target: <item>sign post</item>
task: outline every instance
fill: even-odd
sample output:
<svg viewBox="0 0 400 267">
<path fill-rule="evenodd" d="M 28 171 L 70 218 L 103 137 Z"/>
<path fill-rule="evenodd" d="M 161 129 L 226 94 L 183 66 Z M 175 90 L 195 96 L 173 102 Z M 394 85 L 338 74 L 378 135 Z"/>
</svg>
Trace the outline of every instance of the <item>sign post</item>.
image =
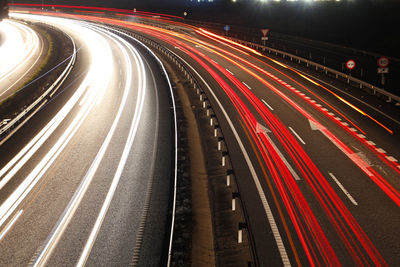
<svg viewBox="0 0 400 267">
<path fill-rule="evenodd" d="M 349 69 L 350 73 L 349 75 L 351 76 L 351 71 L 355 68 L 356 64 L 355 60 L 351 59 L 347 61 L 346 64 L 347 69 Z M 347 81 L 349 84 L 349 79 Z"/>
<path fill-rule="evenodd" d="M 261 37 L 261 39 L 263 43 L 264 47 L 266 44 L 266 40 L 267 42 L 268 38 L 267 36 L 270 30 L 271 29 L 261 29 L 261 31 L 263 35 L 263 37 Z"/>
<path fill-rule="evenodd" d="M 381 56 L 377 61 L 378 68 L 377 70 L 378 74 L 381 74 L 381 84 L 382 86 L 385 85 L 385 78 L 384 74 L 387 73 L 389 73 L 389 67 L 388 69 L 389 63 L 389 58 L 385 57 L 386 56 Z"/>
<path fill-rule="evenodd" d="M 226 36 L 229 30 L 230 30 L 230 26 L 229 25 L 225 25 L 224 28 L 226 34 Z"/>
</svg>

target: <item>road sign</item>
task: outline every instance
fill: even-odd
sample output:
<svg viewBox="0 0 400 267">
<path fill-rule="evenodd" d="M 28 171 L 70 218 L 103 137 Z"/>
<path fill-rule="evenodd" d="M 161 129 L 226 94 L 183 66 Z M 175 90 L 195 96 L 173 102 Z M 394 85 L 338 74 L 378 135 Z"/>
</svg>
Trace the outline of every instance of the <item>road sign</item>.
<svg viewBox="0 0 400 267">
<path fill-rule="evenodd" d="M 380 57 L 377 61 L 378 66 L 381 68 L 387 68 L 389 64 L 389 58 L 388 58 L 384 56 Z"/>
<path fill-rule="evenodd" d="M 225 25 L 224 28 L 225 31 L 229 31 L 230 30 L 230 26 L 229 25 Z"/>
<path fill-rule="evenodd" d="M 389 73 L 389 68 L 378 68 L 377 71 L 379 74 L 384 74 Z"/>
<path fill-rule="evenodd" d="M 346 62 L 346 67 L 350 70 L 354 69 L 356 65 L 356 62 L 353 60 L 351 59 Z"/>
<path fill-rule="evenodd" d="M 261 38 L 262 41 L 267 41 L 268 39 L 269 38 L 264 36 L 262 37 Z"/>
<path fill-rule="evenodd" d="M 261 29 L 261 31 L 264 37 L 266 37 L 268 34 L 270 30 L 271 29 Z"/>
</svg>

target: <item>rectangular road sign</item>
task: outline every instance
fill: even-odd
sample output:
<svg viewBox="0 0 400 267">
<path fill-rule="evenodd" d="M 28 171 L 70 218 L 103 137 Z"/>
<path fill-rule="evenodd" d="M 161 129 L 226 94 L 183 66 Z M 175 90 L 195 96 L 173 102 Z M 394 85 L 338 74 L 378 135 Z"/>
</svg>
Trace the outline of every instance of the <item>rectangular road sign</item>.
<svg viewBox="0 0 400 267">
<path fill-rule="evenodd" d="M 378 68 L 377 71 L 380 75 L 381 74 L 389 73 L 389 68 Z"/>
<path fill-rule="evenodd" d="M 268 37 L 261 37 L 261 40 L 265 41 L 268 40 Z"/>
</svg>

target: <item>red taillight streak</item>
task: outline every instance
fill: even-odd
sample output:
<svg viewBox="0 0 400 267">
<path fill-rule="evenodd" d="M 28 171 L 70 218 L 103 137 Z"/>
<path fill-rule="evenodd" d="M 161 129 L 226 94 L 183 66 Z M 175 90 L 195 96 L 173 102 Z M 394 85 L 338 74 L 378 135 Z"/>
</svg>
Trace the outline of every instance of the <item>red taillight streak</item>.
<svg viewBox="0 0 400 267">
<path fill-rule="evenodd" d="M 373 152 L 376 155 L 387 165 L 393 169 L 396 173 L 400 174 L 399 164 L 395 162 L 387 160 L 386 155 L 381 153 L 377 153 L 374 146 L 369 145 L 366 139 L 358 137 L 356 133 L 350 130 L 349 127 L 345 127 L 341 122 L 335 119 L 335 117 L 330 115 L 328 111 L 325 111 L 315 103 L 311 102 L 311 100 L 306 98 L 300 93 L 293 90 L 289 84 L 282 83 L 282 81 L 279 81 L 277 77 L 244 59 L 225 50 L 210 44 L 209 46 L 222 52 L 241 61 L 255 69 L 260 72 L 274 79 L 274 80 L 290 90 L 327 117 L 336 124 L 347 132 Z M 343 114 L 306 87 L 289 76 L 270 65 L 254 57 L 252 58 L 273 69 L 283 75 L 297 84 L 309 92 L 323 103 L 334 111 L 342 117 L 348 122 L 355 128 L 359 130 L 361 133 L 366 134 L 363 130 L 356 125 L 348 118 Z M 379 125 L 387 131 L 392 134 L 393 132 L 384 125 L 369 115 L 364 112 L 359 112 L 363 115 L 367 117 Z M 322 88 L 340 99 L 336 94 L 327 88 L 321 85 L 318 85 Z M 221 40 L 216 40 L 215 38 L 208 36 L 208 38 L 212 39 L 218 42 L 223 43 Z M 234 62 L 233 63 L 242 68 L 238 63 Z M 222 55 L 219 55 L 228 60 L 230 60 Z M 202 35 L 207 36 L 206 33 Z M 297 73 L 294 69 L 293 71 Z"/>
<path fill-rule="evenodd" d="M 193 58 L 200 64 L 216 79 L 218 83 L 220 83 L 222 88 L 226 91 L 229 87 L 223 80 L 204 63 L 190 52 L 181 46 L 180 49 Z M 202 53 L 200 53 L 192 48 L 179 41 L 174 41 L 177 42 L 172 45 L 176 45 L 175 46 L 179 44 L 184 46 L 193 51 L 201 56 L 205 58 L 218 69 L 226 76 L 231 79 L 236 79 L 232 76 L 228 72 L 218 65 L 214 63 L 208 58 Z M 352 249 L 349 251 L 355 258 L 356 262 L 358 262 L 357 257 L 355 254 L 354 249 Z M 157 34 L 159 38 L 166 40 L 167 42 L 171 42 L 172 41 L 168 38 L 163 37 L 158 34 Z M 349 242 L 342 233 L 341 235 L 344 242 L 348 244 Z M 241 83 L 237 81 L 236 84 L 239 88 L 244 87 Z M 226 94 L 231 98 L 233 94 L 234 96 L 235 94 L 231 91 Z M 373 246 L 373 249 L 366 249 L 368 253 L 368 251 L 376 251 L 376 250 Z M 374 260 L 374 254 L 376 253 L 369 253 L 372 259 Z M 360 241 L 364 247 L 365 245 L 366 244 L 371 242 L 364 242 Z M 259 106 L 263 106 L 263 104 L 259 102 L 259 105 L 255 105 L 256 107 Z M 250 114 L 248 110 L 245 114 Z M 155 34 L 150 31 L 149 34 Z M 325 208 L 326 211 L 331 212 Z M 335 217 L 331 217 L 332 220 Z M 376 252 L 379 256 L 380 256 L 378 252 Z M 256 99 L 259 101 L 258 97 Z M 313 118 L 309 115 L 312 119 L 314 119 Z M 357 236 L 360 238 L 360 235 Z M 295 140 L 293 141 L 297 143 Z M 330 188 L 332 191 L 334 190 Z M 326 207 L 324 203 L 323 206 L 325 206 Z M 355 224 L 358 224 L 355 222 L 354 220 Z M 382 262 L 384 262 L 383 260 L 382 258 Z M 267 118 L 266 121 L 268 121 Z"/>
<path fill-rule="evenodd" d="M 222 88 L 226 91 L 227 89 L 232 90 L 228 93 L 227 94 L 231 99 L 232 101 L 232 96 L 236 96 L 237 99 L 238 97 L 229 86 L 225 83 L 225 86 L 221 85 Z M 215 72 L 211 74 L 217 81 L 219 83 L 224 83 L 224 82 L 221 77 L 219 77 Z M 201 65 L 207 69 L 207 71 L 212 71 L 207 65 L 198 58 L 196 57 L 197 59 L 194 60 L 198 61 Z M 223 70 L 219 70 L 221 71 L 225 74 L 224 75 L 231 79 L 230 74 Z M 166 39 L 163 35 L 161 39 L 163 39 L 166 41 L 171 43 L 171 39 L 167 38 Z M 193 58 L 194 55 L 188 51 L 186 50 L 187 51 L 183 51 Z M 178 42 L 184 45 L 189 49 L 193 50 L 193 49 L 180 42 Z M 371 253 L 373 253 L 375 248 L 370 250 L 367 249 L 367 251 L 371 251 Z M 147 33 L 155 35 L 154 34 L 154 32 L 150 31 L 151 32 L 147 31 Z M 200 55 L 203 57 L 205 57 L 205 55 L 201 53 Z M 339 200 L 341 204 L 345 208 L 343 203 L 341 203 L 340 198 Z M 292 152 L 291 154 L 288 150 L 288 154 L 292 156 Z M 241 103 L 243 109 L 244 106 L 244 105 L 245 104 Z M 366 242 L 372 245 L 370 246 L 373 246 L 371 242 Z M 262 103 L 258 104 L 263 107 L 263 105 Z M 297 143 L 297 141 L 292 137 L 293 138 L 295 143 Z M 248 111 L 244 114 L 250 114 Z M 217 64 L 213 64 L 213 65 L 218 68 L 218 66 L 215 66 Z M 368 239 L 365 234 L 364 233 L 366 239 Z M 239 89 L 243 90 L 243 88 L 239 88 Z M 325 179 L 322 176 L 323 180 Z M 241 86 L 244 86 L 241 84 L 240 82 Z M 247 89 L 245 88 L 245 90 L 249 90 Z M 291 136 L 290 132 L 289 135 L 290 136 Z M 201 61 L 203 64 L 200 63 Z M 334 189 L 329 188 L 332 190 Z M 183 47 L 180 48 L 183 49 Z M 265 121 L 268 122 L 268 120 Z M 297 161 L 295 160 L 294 160 L 295 162 Z M 120 23 L 123 24 L 125 23 Z M 160 34 L 159 36 L 161 37 Z M 197 52 L 196 50 L 195 53 Z M 317 168 L 316 170 L 318 171 Z M 358 225 L 356 222 L 355 223 Z M 379 253 L 378 254 L 380 257 Z M 264 115 L 263 117 L 265 117 Z M 277 136 L 279 136 L 278 134 Z M 276 160 L 278 160 L 277 158 Z M 208 67 L 205 67 L 206 66 Z M 351 217 L 351 214 L 350 215 Z"/>
</svg>

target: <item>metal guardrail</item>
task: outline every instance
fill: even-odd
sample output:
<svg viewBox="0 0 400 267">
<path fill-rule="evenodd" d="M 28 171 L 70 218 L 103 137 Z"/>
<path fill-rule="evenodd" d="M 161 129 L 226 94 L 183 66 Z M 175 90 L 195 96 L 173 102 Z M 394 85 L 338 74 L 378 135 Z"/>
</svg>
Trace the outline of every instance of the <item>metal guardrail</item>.
<svg viewBox="0 0 400 267">
<path fill-rule="evenodd" d="M 67 66 L 62 73 L 46 91 L 40 96 L 30 105 L 21 112 L 15 117 L 8 122 L 2 127 L 0 129 L 0 137 L 1 137 L 9 131 L 17 126 L 19 122 L 45 99 L 47 98 L 50 93 L 51 92 L 52 92 L 54 88 L 58 88 L 66 78 L 71 70 L 75 62 L 76 58 L 77 48 L 76 50 L 76 45 L 72 38 L 69 36 L 72 42 L 73 46 L 73 54 L 71 55 L 71 59 L 68 64 Z"/>
<path fill-rule="evenodd" d="M 280 55 L 284 58 L 288 57 L 291 60 L 295 60 L 299 63 L 305 63 L 309 67 L 313 67 L 317 70 L 319 69 L 323 70 L 327 74 L 333 74 L 337 78 L 341 77 L 341 78 L 345 79 L 348 83 L 352 82 L 358 85 L 360 89 L 366 89 L 370 91 L 374 95 L 380 95 L 385 97 L 387 102 L 393 102 L 396 106 L 400 106 L 400 97 L 389 92 L 381 88 L 375 86 L 371 84 L 336 70 L 314 62 L 310 60 L 282 51 L 266 46 L 246 41 L 235 38 L 227 37 L 230 39 L 241 44 L 254 48 L 258 50 L 267 51 L 270 53 L 275 53 L 276 55 Z"/>
</svg>

